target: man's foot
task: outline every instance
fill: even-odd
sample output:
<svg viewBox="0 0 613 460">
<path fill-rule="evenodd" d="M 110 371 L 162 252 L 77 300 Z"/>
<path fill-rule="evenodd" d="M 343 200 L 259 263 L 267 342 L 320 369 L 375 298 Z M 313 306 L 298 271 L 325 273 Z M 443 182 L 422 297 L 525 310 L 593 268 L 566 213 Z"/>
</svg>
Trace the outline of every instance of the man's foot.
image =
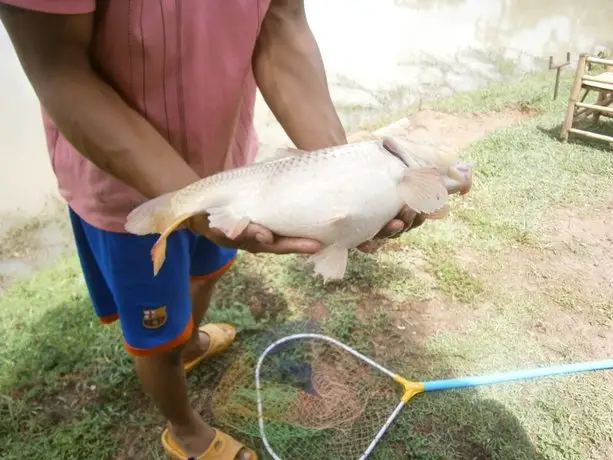
<svg viewBox="0 0 613 460">
<path fill-rule="evenodd" d="M 183 427 L 173 426 L 166 429 L 162 436 L 162 442 L 165 450 L 171 457 L 180 460 L 185 460 L 189 458 L 204 460 L 257 460 L 255 453 L 221 431 L 212 428 L 195 412 L 194 419 L 190 426 Z"/>
<path fill-rule="evenodd" d="M 203 360 L 216 355 L 226 350 L 232 343 L 236 335 L 236 330 L 232 325 L 223 323 L 215 324 L 211 323 L 200 327 L 197 334 L 192 335 L 192 338 L 188 341 L 183 349 L 182 354 L 185 370 L 187 373 Z"/>
</svg>

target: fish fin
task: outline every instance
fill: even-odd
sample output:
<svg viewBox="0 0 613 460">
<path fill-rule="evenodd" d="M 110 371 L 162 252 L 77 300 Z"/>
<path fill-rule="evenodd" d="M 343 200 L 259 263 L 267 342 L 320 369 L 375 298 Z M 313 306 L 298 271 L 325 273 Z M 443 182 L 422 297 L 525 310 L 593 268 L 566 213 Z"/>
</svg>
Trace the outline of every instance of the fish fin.
<svg viewBox="0 0 613 460">
<path fill-rule="evenodd" d="M 132 234 L 143 235 L 157 233 L 161 233 L 175 221 L 176 217 L 169 212 L 171 208 L 170 203 L 173 193 L 170 192 L 146 201 L 132 210 L 128 215 L 124 226 L 125 230 Z"/>
<path fill-rule="evenodd" d="M 154 278 L 158 273 L 165 261 L 166 256 L 167 240 L 167 236 L 163 235 L 156 240 L 150 252 L 153 265 L 153 272 Z"/>
<path fill-rule="evenodd" d="M 410 208 L 419 213 L 432 213 L 447 204 L 448 194 L 444 181 L 441 175 L 435 167 L 424 167 L 422 168 L 409 168 L 398 185 L 398 190 L 402 198 Z"/>
<path fill-rule="evenodd" d="M 173 232 L 184 222 L 194 214 L 189 215 L 182 215 L 168 226 L 161 234 L 154 244 L 150 252 L 153 265 L 153 270 L 154 276 L 156 276 L 164 263 L 166 256 L 167 239 L 170 235 Z"/>
<path fill-rule="evenodd" d="M 251 222 L 249 218 L 245 217 L 237 217 L 230 212 L 226 207 L 219 207 L 217 208 L 213 208 L 208 212 L 209 226 L 211 228 L 217 228 L 223 232 L 230 239 L 235 239 L 240 235 Z"/>
<path fill-rule="evenodd" d="M 409 153 L 408 149 L 403 146 L 398 140 L 391 136 L 383 136 L 381 140 L 381 144 L 387 151 L 395 156 L 399 159 L 409 167 L 412 168 L 416 168 L 420 167 L 420 164 L 414 156 Z"/>
<path fill-rule="evenodd" d="M 314 265 L 314 271 L 322 276 L 325 282 L 331 279 L 339 280 L 343 278 L 345 273 L 348 261 L 348 249 L 341 246 L 336 243 L 335 242 L 309 257 L 308 262 L 313 263 Z"/>
<path fill-rule="evenodd" d="M 427 214 L 427 218 L 430 219 L 442 219 L 446 218 L 449 214 L 450 212 L 450 208 L 448 204 L 445 204 L 444 206 L 433 212 Z"/>
</svg>

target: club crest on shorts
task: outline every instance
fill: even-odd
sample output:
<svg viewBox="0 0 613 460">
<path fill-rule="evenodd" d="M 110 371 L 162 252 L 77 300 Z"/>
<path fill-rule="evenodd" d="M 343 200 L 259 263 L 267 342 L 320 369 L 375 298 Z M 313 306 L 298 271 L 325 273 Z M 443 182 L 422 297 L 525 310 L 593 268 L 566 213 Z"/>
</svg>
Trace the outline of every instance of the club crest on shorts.
<svg viewBox="0 0 613 460">
<path fill-rule="evenodd" d="M 145 328 L 150 329 L 157 329 L 161 327 L 166 324 L 168 318 L 167 315 L 167 306 L 159 306 L 161 307 L 144 309 L 143 314 L 142 323 Z"/>
</svg>

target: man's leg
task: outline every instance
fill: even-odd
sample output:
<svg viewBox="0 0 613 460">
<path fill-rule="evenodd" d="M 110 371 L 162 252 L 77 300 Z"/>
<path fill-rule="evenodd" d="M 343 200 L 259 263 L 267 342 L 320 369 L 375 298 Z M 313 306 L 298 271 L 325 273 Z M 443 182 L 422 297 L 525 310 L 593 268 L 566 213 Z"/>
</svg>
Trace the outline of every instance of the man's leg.
<svg viewBox="0 0 613 460">
<path fill-rule="evenodd" d="M 153 277 L 148 253 L 155 238 L 107 232 L 95 228 L 73 216 L 73 225 L 79 228 L 81 235 L 81 251 L 86 257 L 81 257 L 92 298 L 102 298 L 94 291 L 103 285 L 112 296 L 106 295 L 106 301 L 113 300 L 116 304 L 127 350 L 135 357 L 135 367 L 144 390 L 153 401 L 156 407 L 169 422 L 172 439 L 179 447 L 182 455 L 197 457 L 210 448 L 216 449 L 211 443 L 217 433 L 192 408 L 189 403 L 186 379 L 181 357 L 181 349 L 191 336 L 193 329 L 189 279 L 190 259 L 190 242 L 185 233 L 178 232 L 169 238 L 166 264 L 157 276 Z M 235 458 L 249 460 L 249 453 L 244 450 Z M 93 282 L 92 274 L 97 274 L 99 278 Z"/>
<path fill-rule="evenodd" d="M 189 403 L 186 378 L 179 347 L 170 351 L 148 356 L 136 357 L 136 369 L 145 392 L 150 396 L 156 406 L 170 423 L 171 434 L 174 439 L 181 447 L 186 456 L 196 458 L 207 450 L 215 437 L 215 430 L 207 424 L 199 414 L 192 409 Z M 235 458 L 239 460 L 251 460 L 249 452 L 243 448 Z"/>
<path fill-rule="evenodd" d="M 192 315 L 194 328 L 191 336 L 183 349 L 183 360 L 187 363 L 200 357 L 209 350 L 210 342 L 209 334 L 199 328 L 209 307 L 217 282 L 233 263 L 236 256 L 236 250 L 220 247 L 201 236 L 192 235 L 191 266 L 190 265 L 191 283 Z M 228 346 L 234 338 L 235 330 L 230 328 L 226 325 L 217 325 L 226 333 L 218 336 L 218 340 L 223 342 L 217 345 L 223 349 Z"/>
<path fill-rule="evenodd" d="M 198 456 L 208 448 L 215 435 L 214 430 L 191 408 L 188 398 L 188 387 L 180 351 L 180 347 L 171 350 L 148 356 L 135 356 L 135 365 L 139 379 L 145 391 L 153 401 L 156 407 L 170 423 L 172 432 L 188 455 Z"/>
<path fill-rule="evenodd" d="M 216 283 L 219 278 L 217 277 L 210 280 L 191 280 L 192 314 L 194 327 L 191 335 L 182 352 L 183 361 L 188 362 L 198 358 L 208 350 L 210 340 L 209 336 L 206 332 L 199 330 L 198 326 L 201 324 L 208 310 Z"/>
</svg>

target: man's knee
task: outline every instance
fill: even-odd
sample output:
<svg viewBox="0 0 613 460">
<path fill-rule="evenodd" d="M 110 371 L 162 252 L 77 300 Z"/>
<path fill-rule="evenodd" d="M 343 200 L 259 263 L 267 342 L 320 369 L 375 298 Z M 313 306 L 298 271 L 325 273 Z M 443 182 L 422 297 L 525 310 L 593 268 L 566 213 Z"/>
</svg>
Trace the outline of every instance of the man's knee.
<svg viewBox="0 0 613 460">
<path fill-rule="evenodd" d="M 219 272 L 204 276 L 193 276 L 190 278 L 190 282 L 193 287 L 208 287 L 212 288 L 224 275 L 226 271 L 219 271 Z"/>
<path fill-rule="evenodd" d="M 207 298 L 211 296 L 219 280 L 223 277 L 223 273 L 214 276 L 208 277 L 196 277 L 191 279 L 191 289 L 192 299 Z"/>
<path fill-rule="evenodd" d="M 137 368 L 157 368 L 182 367 L 183 364 L 181 356 L 181 352 L 186 343 L 182 343 L 172 348 L 167 350 L 153 352 L 150 354 L 140 355 L 134 356 Z"/>
</svg>

